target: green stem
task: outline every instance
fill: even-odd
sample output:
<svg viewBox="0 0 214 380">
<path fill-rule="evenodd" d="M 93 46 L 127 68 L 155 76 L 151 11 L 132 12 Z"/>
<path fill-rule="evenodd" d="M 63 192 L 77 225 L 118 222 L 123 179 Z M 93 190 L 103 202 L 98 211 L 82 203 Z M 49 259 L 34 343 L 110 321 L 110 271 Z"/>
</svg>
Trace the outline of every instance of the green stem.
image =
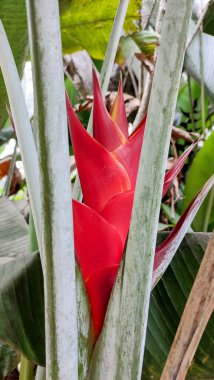
<svg viewBox="0 0 214 380">
<path fill-rule="evenodd" d="M 41 203 L 42 212 L 41 227 L 43 235 L 42 244 L 44 272 L 45 312 L 46 352 L 46 366 L 47 378 L 53 380 L 70 379 L 74 380 L 78 378 L 77 325 L 75 265 L 73 238 L 72 211 L 71 201 L 72 195 L 69 174 L 69 155 L 67 122 L 65 102 L 64 84 L 58 0 L 27 0 L 27 10 L 29 34 L 33 71 L 35 110 L 35 125 L 38 130 L 38 147 L 40 163 Z"/>
<path fill-rule="evenodd" d="M 22 355 L 21 360 L 20 367 L 20 371 L 19 380 L 32 380 L 34 379 L 34 375 L 33 370 L 34 368 L 34 364 L 32 363 Z"/>
<path fill-rule="evenodd" d="M 207 207 L 205 217 L 204 219 L 203 232 L 207 232 L 208 230 L 209 223 L 212 210 L 214 199 L 214 187 L 213 187 L 209 194 Z"/>
<path fill-rule="evenodd" d="M 194 132 L 195 130 L 195 123 L 194 119 L 193 104 L 192 90 L 191 87 L 191 78 L 188 74 L 188 88 L 190 103 L 190 115 L 192 124 L 192 128 Z"/>
<path fill-rule="evenodd" d="M 2 24 L 0 20 L 0 64 L 6 87 L 11 110 L 16 128 L 16 133 L 26 176 L 31 205 L 34 218 L 38 241 L 40 248 L 40 254 L 42 254 L 41 245 L 41 213 L 40 190 L 39 171 L 38 158 L 34 140 L 26 106 L 22 89 L 18 73 L 9 43 Z"/>
<path fill-rule="evenodd" d="M 113 291 L 112 303 L 109 304 L 104 328 L 92 361 L 89 380 L 101 380 L 105 372 L 105 380 L 140 380 L 143 362 L 149 306 L 156 239 L 164 176 L 176 103 L 184 57 L 188 28 L 192 10 L 193 0 L 179 0 L 168 0 L 162 28 L 161 42 L 158 54 L 149 106 L 143 147 L 140 160 L 133 206 L 131 224 L 127 244 L 122 275 L 122 284 L 118 278 Z M 106 363 L 108 363 L 108 373 L 106 373 Z"/>
<path fill-rule="evenodd" d="M 206 119 L 205 110 L 205 99 L 204 80 L 204 66 L 203 47 L 203 23 L 201 23 L 200 28 L 200 33 L 199 31 L 200 39 L 200 67 L 201 85 L 201 111 L 202 125 L 203 137 L 205 138 Z"/>
</svg>

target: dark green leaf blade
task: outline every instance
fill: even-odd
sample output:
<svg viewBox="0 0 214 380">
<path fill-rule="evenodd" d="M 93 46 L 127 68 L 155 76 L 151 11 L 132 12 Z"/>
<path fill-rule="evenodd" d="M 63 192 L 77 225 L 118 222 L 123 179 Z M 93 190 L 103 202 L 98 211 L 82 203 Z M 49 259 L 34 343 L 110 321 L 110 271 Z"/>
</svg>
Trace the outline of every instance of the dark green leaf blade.
<svg viewBox="0 0 214 380">
<path fill-rule="evenodd" d="M 185 196 L 184 208 L 186 208 L 192 197 L 196 195 L 200 188 L 201 188 L 214 172 L 214 136 L 214 130 L 205 142 L 203 146 L 197 154 L 191 166 L 187 175 L 185 190 L 184 194 Z M 207 197 L 202 205 L 199 210 L 192 224 L 193 229 L 196 231 L 203 231 L 204 224 L 210 196 L 213 193 L 210 193 Z M 212 229 L 212 224 L 214 221 L 214 201 L 211 208 L 210 221 L 210 226 L 209 231 L 213 230 Z"/>
<path fill-rule="evenodd" d="M 12 203 L 6 198 L 1 198 L 0 201 L 0 317 L 0 340 L 4 341 L 9 344 L 17 350 L 23 353 L 34 362 L 44 364 L 45 360 L 44 356 L 44 312 L 43 289 L 43 280 L 40 261 L 37 254 L 27 254 L 28 238 L 28 227 L 23 217 Z M 11 360 L 16 354 L 11 349 Z M 1 362 L 2 366 L 2 372 L 6 370 Z"/>
<path fill-rule="evenodd" d="M 15 259 L 5 264 L 0 265 L 0 313 L 1 317 L 0 324 L 0 339 L 10 344 L 32 361 L 41 365 L 45 365 L 45 354 L 44 349 L 45 345 L 44 336 L 44 310 L 43 287 L 43 280 L 40 259 L 37 253 L 23 255 L 20 259 Z"/>
<path fill-rule="evenodd" d="M 177 328 L 185 305 L 205 250 L 211 234 L 193 233 L 186 234 L 186 236 L 167 270 L 162 278 L 153 290 L 151 300 L 150 307 L 145 359 L 143 371 L 143 378 L 150 379 L 159 379 Z M 213 350 L 214 338 L 213 334 L 214 328 L 214 317 L 212 317 L 208 324 L 197 351 L 195 357 L 194 361 L 187 378 L 190 379 L 211 379 L 214 372 L 214 354 Z M 166 234 L 159 234 L 159 239 L 163 239 Z"/>
</svg>

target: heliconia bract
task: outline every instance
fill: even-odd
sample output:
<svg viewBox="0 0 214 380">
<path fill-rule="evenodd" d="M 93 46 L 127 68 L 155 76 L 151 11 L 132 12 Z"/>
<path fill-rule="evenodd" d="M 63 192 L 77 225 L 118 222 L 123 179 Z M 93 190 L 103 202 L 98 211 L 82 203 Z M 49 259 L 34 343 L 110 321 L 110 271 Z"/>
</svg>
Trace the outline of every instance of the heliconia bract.
<svg viewBox="0 0 214 380">
<path fill-rule="evenodd" d="M 133 201 L 139 162 L 146 122 L 146 116 L 133 133 L 129 135 L 121 82 L 113 105 L 109 114 L 106 108 L 95 71 L 93 71 L 94 98 L 93 115 L 93 133 L 94 137 L 90 136 L 81 124 L 73 110 L 66 93 L 66 102 L 70 134 L 83 194 L 83 203 L 73 200 L 74 238 L 76 257 L 80 267 L 90 303 L 93 325 L 96 339 L 101 332 L 108 303 L 122 257 L 129 228 Z M 187 157 L 197 143 L 195 141 L 179 158 L 174 166 L 166 173 L 163 190 L 164 197 L 171 183 L 183 166 Z"/>
</svg>

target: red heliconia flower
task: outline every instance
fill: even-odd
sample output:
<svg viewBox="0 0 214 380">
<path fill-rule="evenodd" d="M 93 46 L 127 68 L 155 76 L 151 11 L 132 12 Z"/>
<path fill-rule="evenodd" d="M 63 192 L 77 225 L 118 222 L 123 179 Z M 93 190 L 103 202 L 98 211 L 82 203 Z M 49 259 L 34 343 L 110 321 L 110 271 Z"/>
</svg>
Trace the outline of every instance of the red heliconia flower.
<svg viewBox="0 0 214 380">
<path fill-rule="evenodd" d="M 90 302 L 95 338 L 99 336 L 102 328 L 108 303 L 122 257 L 130 223 L 133 200 L 138 168 L 146 121 L 146 116 L 130 136 L 129 135 L 121 82 L 119 86 L 119 90 L 109 115 L 104 103 L 96 74 L 93 71 L 94 97 L 93 120 L 93 137 L 89 135 L 79 121 L 71 106 L 67 95 L 66 101 L 71 140 L 73 148 L 83 193 L 83 204 L 73 200 L 74 237 L 76 257 L 81 269 Z M 180 156 L 173 168 L 166 173 L 163 190 L 163 197 L 167 190 L 175 177 L 181 169 L 188 155 L 195 146 L 196 141 Z M 162 252 L 159 250 L 159 263 Z"/>
</svg>

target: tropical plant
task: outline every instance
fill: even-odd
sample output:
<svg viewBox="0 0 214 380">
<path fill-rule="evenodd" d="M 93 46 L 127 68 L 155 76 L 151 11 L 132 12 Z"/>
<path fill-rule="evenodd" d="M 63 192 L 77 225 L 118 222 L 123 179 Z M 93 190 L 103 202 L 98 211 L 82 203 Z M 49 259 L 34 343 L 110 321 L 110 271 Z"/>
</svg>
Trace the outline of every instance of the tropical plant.
<svg viewBox="0 0 214 380">
<path fill-rule="evenodd" d="M 26 247 L 27 225 L 19 218 L 18 225 L 12 220 L 17 213 L 6 199 L 0 199 L 0 239 L 2 250 L 0 254 L 0 311 L 1 315 L 0 326 L 1 352 L 4 356 L 2 377 L 14 367 L 22 353 L 20 379 L 29 380 L 34 377 L 32 362 L 38 365 L 36 379 L 102 379 L 113 380 L 141 378 L 149 310 L 149 334 L 146 344 L 144 376 L 160 378 L 163 365 L 158 359 L 151 336 L 155 336 L 163 353 L 162 358 L 166 359 L 187 298 L 209 237 L 192 236 L 185 239 L 181 258 L 171 261 L 203 200 L 214 185 L 214 176 L 197 188 L 185 210 L 172 230 L 155 249 L 161 200 L 182 168 L 188 156 L 198 144 L 197 138 L 179 157 L 169 171 L 165 174 L 167 156 L 186 44 L 188 27 L 191 14 L 193 1 L 168 0 L 164 19 L 166 1 L 160 1 L 155 38 L 145 58 L 142 50 L 139 57 L 143 65 L 150 68 L 140 109 L 145 111 L 150 97 L 148 112 L 133 132 L 129 133 L 121 82 L 109 115 L 103 101 L 116 55 L 129 1 L 121 0 L 115 18 L 100 76 L 101 89 L 93 71 L 94 91 L 93 114 L 89 120 L 89 132 L 84 129 L 71 106 L 67 94 L 65 99 L 58 2 L 43 0 L 33 1 L 27 0 L 27 14 L 34 79 L 35 112 L 34 119 L 36 136 L 34 140 L 16 68 L 4 30 L 0 24 L 0 60 L 26 176 L 32 212 L 29 233 L 31 244 L 29 251 L 37 250 L 37 244 L 32 245 L 36 235 L 40 251 L 29 254 Z M 66 104 L 70 131 L 70 135 L 80 180 L 76 179 L 72 198 L 69 174 L 69 155 L 66 116 Z M 125 27 L 132 25 L 131 31 L 137 29 L 132 20 L 139 2 L 132 1 Z M 69 19 L 70 2 L 61 1 L 63 29 Z M 95 48 L 87 41 L 83 39 L 77 24 L 79 36 L 75 41 L 78 46 L 86 41 L 93 57 L 100 58 Z M 188 265 L 184 251 L 191 251 L 193 246 L 198 253 L 196 266 L 193 258 Z M 199 354 L 193 370 L 204 375 L 203 355 Z M 176 294 L 175 277 L 184 294 L 177 305 L 172 295 Z M 202 129 L 205 137 L 204 91 L 201 87 Z M 163 314 L 162 302 L 166 303 L 165 289 L 171 301 L 169 314 Z M 74 2 L 73 15 L 78 9 L 80 24 L 85 20 L 85 13 L 79 9 L 79 2 Z M 131 36 L 141 50 L 143 45 L 139 39 L 143 33 L 136 33 Z M 65 43 L 74 39 L 75 29 L 68 36 L 63 30 Z M 208 209 L 207 225 L 212 225 L 212 204 Z M 187 276 L 185 290 L 182 280 L 180 264 Z M 161 33 L 161 44 L 157 47 L 157 37 Z M 202 340 L 201 348 L 204 354 L 207 350 Z M 176 314 L 176 324 L 171 322 L 172 316 Z M 165 343 L 164 335 L 170 331 L 170 335 Z M 151 54 L 155 48 L 156 63 Z M 213 366 L 208 364 L 206 375 Z M 204 151 L 209 146 L 208 141 L 204 145 Z M 102 1 L 101 15 L 105 9 Z M 176 313 L 170 314 L 175 306 Z M 108 34 L 105 30 L 105 42 Z M 169 271 L 163 275 L 169 265 Z M 197 294 L 197 282 L 194 289 Z M 204 331 L 206 322 L 200 332 Z"/>
<path fill-rule="evenodd" d="M 73 200 L 75 253 L 81 270 L 90 301 L 95 338 L 99 336 L 102 328 L 109 299 L 122 258 L 130 224 L 136 179 L 146 122 L 146 116 L 129 137 L 128 127 L 122 90 L 122 83 L 120 82 L 118 92 L 109 115 L 106 109 L 95 71 L 93 71 L 94 91 L 93 124 L 93 132 L 94 138 L 90 136 L 80 123 L 72 108 L 68 96 L 66 98 L 68 117 L 72 144 L 75 156 L 83 194 L 84 204 Z M 198 196 L 186 210 L 175 228 L 168 237 L 166 242 L 156 249 L 156 254 L 154 268 L 154 273 L 160 273 L 160 269 L 171 245 L 175 244 L 176 234 L 185 226 L 189 211 L 194 209 Z M 165 195 L 173 180 L 178 174 L 184 164 L 186 159 L 198 141 L 196 141 L 180 156 L 176 163 L 165 175 L 162 197 Z M 204 189 L 200 204 L 207 190 Z M 153 282 L 157 283 L 157 277 L 154 277 Z M 209 187 L 213 185 L 211 180 Z"/>
</svg>

